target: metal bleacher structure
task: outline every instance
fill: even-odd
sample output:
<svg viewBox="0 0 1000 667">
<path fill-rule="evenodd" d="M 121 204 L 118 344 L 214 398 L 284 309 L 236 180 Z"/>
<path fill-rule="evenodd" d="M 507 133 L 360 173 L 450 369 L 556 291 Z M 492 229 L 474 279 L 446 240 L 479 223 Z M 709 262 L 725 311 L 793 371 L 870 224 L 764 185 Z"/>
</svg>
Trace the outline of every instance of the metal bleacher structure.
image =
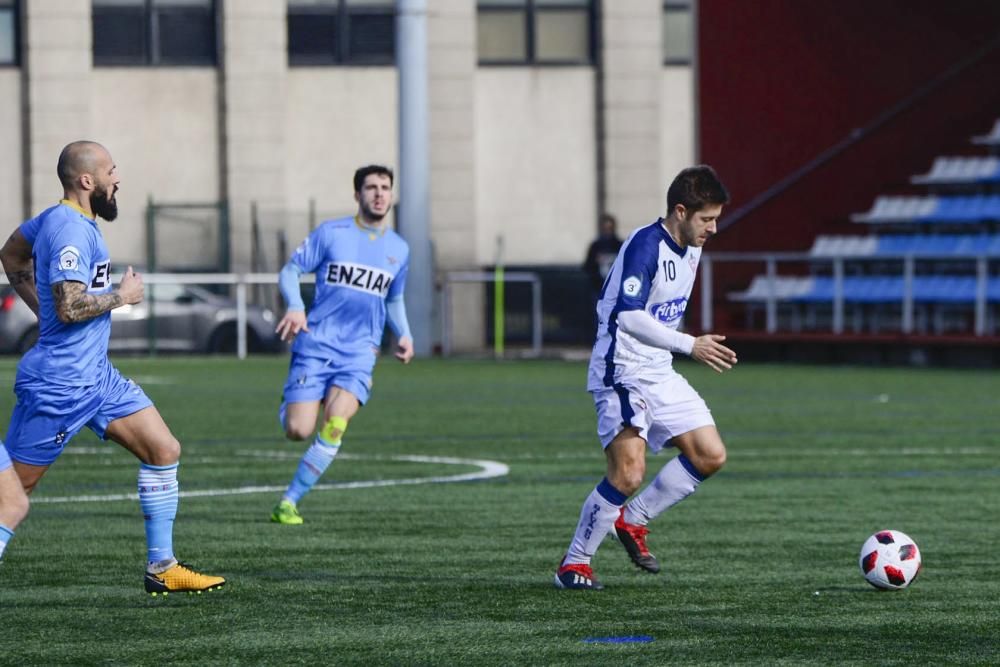
<svg viewBox="0 0 1000 667">
<path fill-rule="evenodd" d="M 754 276 L 745 290 L 728 294 L 729 301 L 744 306 L 747 331 L 764 330 L 769 333 L 818 333 L 960 338 L 987 341 L 1000 333 L 1000 119 L 989 133 L 971 138 L 971 143 L 989 155 L 936 158 L 929 172 L 911 177 L 911 184 L 926 191 L 918 196 L 878 196 L 869 211 L 850 216 L 853 223 L 868 227 L 867 234 L 817 237 L 807 254 L 779 253 L 766 259 L 766 273 Z M 779 262 L 786 275 L 779 275 Z"/>
</svg>

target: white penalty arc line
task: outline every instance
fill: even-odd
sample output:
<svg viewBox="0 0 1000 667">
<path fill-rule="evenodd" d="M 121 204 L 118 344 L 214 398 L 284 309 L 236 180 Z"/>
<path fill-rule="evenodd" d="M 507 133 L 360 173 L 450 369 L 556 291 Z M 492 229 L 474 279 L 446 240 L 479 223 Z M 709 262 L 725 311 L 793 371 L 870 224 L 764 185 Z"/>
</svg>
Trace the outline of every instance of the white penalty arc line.
<svg viewBox="0 0 1000 667">
<path fill-rule="evenodd" d="M 318 484 L 311 490 L 337 490 L 371 488 L 438 483 L 450 483 L 482 480 L 506 476 L 509 472 L 509 466 L 498 461 L 415 455 L 399 455 L 385 458 L 393 461 L 450 465 L 467 465 L 479 467 L 477 471 L 453 475 L 380 480 L 370 480 L 324 484 Z M 279 486 L 247 486 L 224 489 L 212 489 L 183 491 L 179 494 L 181 498 L 212 497 L 261 493 L 272 493 L 284 491 L 288 485 Z M 106 502 L 130 500 L 138 500 L 138 493 L 121 494 L 68 496 L 46 498 L 42 497 L 32 497 L 32 504 L 47 503 Z"/>
</svg>

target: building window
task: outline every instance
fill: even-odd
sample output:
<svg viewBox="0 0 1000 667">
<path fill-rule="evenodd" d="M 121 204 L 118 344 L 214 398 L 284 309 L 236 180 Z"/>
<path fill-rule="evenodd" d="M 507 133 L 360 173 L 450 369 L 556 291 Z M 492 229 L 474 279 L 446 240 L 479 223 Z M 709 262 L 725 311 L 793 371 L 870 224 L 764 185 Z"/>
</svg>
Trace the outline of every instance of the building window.
<svg viewBox="0 0 1000 667">
<path fill-rule="evenodd" d="M 594 0 L 479 0 L 477 8 L 478 57 L 480 64 L 495 65 L 523 65 L 527 64 L 554 65 L 566 64 L 573 65 L 593 63 L 596 10 Z"/>
<path fill-rule="evenodd" d="M 18 26 L 18 20 L 17 5 L 15 0 L 0 0 L 0 66 L 7 65 L 16 65 L 18 61 L 18 42 L 17 38 Z"/>
<path fill-rule="evenodd" d="M 663 63 L 669 65 L 684 65 L 689 64 L 693 61 L 694 39 L 694 22 L 692 8 L 692 0 L 667 0 L 664 4 L 662 19 L 662 33 Z"/>
<path fill-rule="evenodd" d="M 214 0 L 93 0 L 93 56 L 95 66 L 213 66 L 217 63 L 216 46 L 216 13 Z"/>
<path fill-rule="evenodd" d="M 326 65 L 393 65 L 395 61 L 395 0 L 288 0 L 287 31 L 289 64 L 293 66 Z"/>
</svg>

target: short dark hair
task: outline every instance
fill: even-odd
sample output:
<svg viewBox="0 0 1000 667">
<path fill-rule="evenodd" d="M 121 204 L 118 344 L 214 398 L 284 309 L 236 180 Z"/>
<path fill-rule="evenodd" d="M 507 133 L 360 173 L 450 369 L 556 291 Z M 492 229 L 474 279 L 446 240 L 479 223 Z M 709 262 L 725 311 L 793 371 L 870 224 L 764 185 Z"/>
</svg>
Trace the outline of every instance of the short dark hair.
<svg viewBox="0 0 1000 667">
<path fill-rule="evenodd" d="M 355 173 L 353 181 L 355 193 L 360 192 L 367 177 L 372 174 L 387 176 L 392 184 L 394 180 L 393 170 L 388 167 L 381 165 L 368 165 L 358 169 Z"/>
<path fill-rule="evenodd" d="M 709 205 L 723 205 L 729 203 L 730 197 L 727 190 L 712 167 L 704 164 L 684 169 L 675 178 L 669 187 L 667 194 L 667 207 L 668 215 L 672 212 L 677 204 L 681 204 L 690 212 L 695 212 Z"/>
</svg>

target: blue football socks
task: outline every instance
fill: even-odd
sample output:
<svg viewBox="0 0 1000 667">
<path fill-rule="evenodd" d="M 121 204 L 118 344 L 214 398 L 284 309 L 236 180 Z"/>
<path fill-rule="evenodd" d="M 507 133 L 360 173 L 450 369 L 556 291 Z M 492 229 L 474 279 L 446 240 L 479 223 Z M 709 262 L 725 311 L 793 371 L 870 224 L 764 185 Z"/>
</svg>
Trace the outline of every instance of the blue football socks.
<svg viewBox="0 0 1000 667">
<path fill-rule="evenodd" d="M 318 433 L 312 444 L 302 457 L 295 474 L 282 498 L 296 504 L 310 491 L 326 470 L 336 456 L 341 445 L 341 441 L 328 442 Z"/>
<path fill-rule="evenodd" d="M 173 560 L 172 536 L 173 524 L 177 512 L 179 493 L 177 478 L 177 464 L 166 466 L 155 466 L 143 463 L 140 467 L 138 475 L 138 491 L 140 504 L 144 517 L 149 566 Z"/>
<path fill-rule="evenodd" d="M 0 559 L 2 559 L 6 546 L 14 536 L 14 532 L 0 523 Z"/>
</svg>

